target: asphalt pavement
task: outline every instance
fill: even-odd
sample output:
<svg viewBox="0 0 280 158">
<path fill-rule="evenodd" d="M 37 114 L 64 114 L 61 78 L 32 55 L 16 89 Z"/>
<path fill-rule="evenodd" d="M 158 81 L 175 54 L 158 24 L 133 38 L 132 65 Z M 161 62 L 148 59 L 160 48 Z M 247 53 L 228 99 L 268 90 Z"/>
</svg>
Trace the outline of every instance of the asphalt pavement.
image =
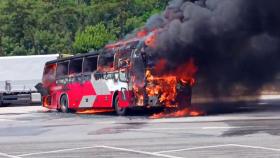
<svg viewBox="0 0 280 158">
<path fill-rule="evenodd" d="M 234 105 L 235 109 L 229 108 L 221 108 L 226 110 L 212 110 L 206 116 L 193 117 L 150 119 L 148 114 L 136 114 L 122 118 L 111 113 L 93 114 L 65 114 L 46 110 L 39 106 L 0 107 L 0 157 L 7 158 L 80 158 L 78 157 L 87 158 L 97 157 L 106 158 L 117 157 L 122 158 L 141 157 L 184 158 L 209 157 L 221 158 L 228 157 L 250 157 L 254 158 L 259 157 L 269 157 L 276 158 L 280 157 L 280 109 L 278 103 L 269 104 L 264 102 L 252 104 L 239 103 Z"/>
</svg>

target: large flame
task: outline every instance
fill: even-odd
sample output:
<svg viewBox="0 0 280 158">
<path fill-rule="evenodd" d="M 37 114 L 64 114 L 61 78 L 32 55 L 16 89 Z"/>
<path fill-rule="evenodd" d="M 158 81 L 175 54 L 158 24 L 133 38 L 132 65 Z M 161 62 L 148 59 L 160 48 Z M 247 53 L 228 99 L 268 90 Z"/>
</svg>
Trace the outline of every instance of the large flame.
<svg viewBox="0 0 280 158">
<path fill-rule="evenodd" d="M 197 70 L 196 65 L 195 67 L 193 59 L 191 59 L 186 63 L 179 67 L 175 70 L 171 72 L 165 73 L 156 73 L 158 72 L 162 72 L 166 64 L 166 60 L 160 60 L 157 65 L 156 65 L 154 70 L 147 70 L 146 73 L 147 84 L 146 88 L 146 92 L 148 96 L 159 96 L 159 101 L 167 107 L 177 107 L 178 105 L 178 101 L 176 101 L 178 93 L 178 86 L 182 86 L 183 87 L 188 86 L 192 86 L 195 82 L 194 76 Z"/>
<path fill-rule="evenodd" d="M 190 101 L 191 93 L 177 92 L 181 89 L 191 88 L 195 83 L 195 73 L 197 72 L 197 68 L 194 63 L 194 59 L 190 59 L 190 60 L 180 66 L 175 70 L 164 73 L 164 69 L 167 63 L 167 60 L 160 60 L 156 65 L 154 69 L 146 71 L 146 77 L 148 85 L 146 87 L 146 92 L 148 96 L 159 96 L 159 100 L 160 104 L 164 104 L 166 108 L 172 108 L 172 111 L 167 110 L 163 112 L 158 114 L 154 114 L 151 118 L 176 117 L 191 116 L 195 116 L 202 115 L 203 112 L 196 110 L 192 110 L 188 107 L 190 107 Z"/>
</svg>

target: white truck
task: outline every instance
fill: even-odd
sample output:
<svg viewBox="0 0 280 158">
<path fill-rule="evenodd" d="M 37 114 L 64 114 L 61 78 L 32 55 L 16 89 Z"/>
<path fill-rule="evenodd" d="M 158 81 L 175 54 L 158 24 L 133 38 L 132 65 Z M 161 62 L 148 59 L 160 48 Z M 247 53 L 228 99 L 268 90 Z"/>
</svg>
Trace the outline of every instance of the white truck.
<svg viewBox="0 0 280 158">
<path fill-rule="evenodd" d="M 0 106 L 12 104 L 29 104 L 37 102 L 41 102 L 41 95 L 39 94 L 34 86 L 41 81 L 45 63 L 48 61 L 56 59 L 59 57 L 59 54 L 53 54 L 51 55 L 42 55 L 22 56 L 18 56 L 0 57 Z"/>
</svg>

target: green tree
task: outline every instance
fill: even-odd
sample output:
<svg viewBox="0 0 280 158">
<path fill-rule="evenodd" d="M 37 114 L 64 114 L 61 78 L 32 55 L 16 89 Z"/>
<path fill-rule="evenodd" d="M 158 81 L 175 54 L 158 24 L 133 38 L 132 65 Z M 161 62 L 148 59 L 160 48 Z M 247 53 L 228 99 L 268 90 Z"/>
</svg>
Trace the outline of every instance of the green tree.
<svg viewBox="0 0 280 158">
<path fill-rule="evenodd" d="M 100 23 L 94 26 L 87 26 L 84 31 L 81 31 L 77 33 L 73 46 L 75 50 L 75 51 L 84 53 L 89 51 L 90 50 L 94 49 L 98 49 L 102 48 L 105 44 L 109 42 L 109 41 L 116 40 L 116 36 L 108 31 L 105 26 L 104 24 Z"/>
<path fill-rule="evenodd" d="M 35 45 L 38 50 L 39 50 L 38 54 L 48 54 L 67 53 L 71 53 L 71 46 L 67 46 L 69 45 L 67 44 L 72 42 L 68 40 L 70 35 L 64 35 L 62 38 L 59 34 L 55 34 L 49 31 L 45 30 L 37 30 L 35 33 Z"/>
<path fill-rule="evenodd" d="M 0 56 L 5 55 L 21 55 L 38 54 L 61 53 L 81 53 L 86 52 L 91 49 L 99 49 L 109 41 L 120 39 L 137 28 L 144 26 L 147 19 L 153 14 L 161 11 L 167 4 L 168 0 L 0 0 Z"/>
</svg>

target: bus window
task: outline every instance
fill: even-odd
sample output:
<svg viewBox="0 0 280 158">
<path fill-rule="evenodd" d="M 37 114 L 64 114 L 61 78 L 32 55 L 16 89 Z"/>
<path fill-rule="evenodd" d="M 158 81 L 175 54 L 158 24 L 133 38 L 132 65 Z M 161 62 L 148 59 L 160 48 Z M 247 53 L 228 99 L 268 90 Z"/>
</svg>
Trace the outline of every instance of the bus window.
<svg viewBox="0 0 280 158">
<path fill-rule="evenodd" d="M 104 53 L 100 54 L 98 62 L 98 70 L 101 71 L 108 71 L 113 70 L 114 54 L 113 52 L 108 51 L 106 52 L 102 52 Z"/>
<path fill-rule="evenodd" d="M 69 61 L 65 61 L 65 62 L 58 63 L 56 75 L 57 78 L 61 78 L 61 77 L 69 75 L 68 74 L 68 67 Z"/>
<path fill-rule="evenodd" d="M 79 59 L 74 59 L 70 61 L 69 72 L 70 76 L 72 74 L 77 74 L 82 73 L 82 67 L 83 59 L 81 58 Z"/>
<path fill-rule="evenodd" d="M 55 75 L 56 65 L 54 64 L 50 64 L 52 65 L 46 65 L 44 70 L 43 77 L 43 83 L 47 84 L 51 83 L 55 81 Z"/>
<path fill-rule="evenodd" d="M 83 68 L 83 72 L 94 72 L 97 68 L 97 56 L 90 56 L 92 57 L 87 57 L 84 59 Z"/>
</svg>

